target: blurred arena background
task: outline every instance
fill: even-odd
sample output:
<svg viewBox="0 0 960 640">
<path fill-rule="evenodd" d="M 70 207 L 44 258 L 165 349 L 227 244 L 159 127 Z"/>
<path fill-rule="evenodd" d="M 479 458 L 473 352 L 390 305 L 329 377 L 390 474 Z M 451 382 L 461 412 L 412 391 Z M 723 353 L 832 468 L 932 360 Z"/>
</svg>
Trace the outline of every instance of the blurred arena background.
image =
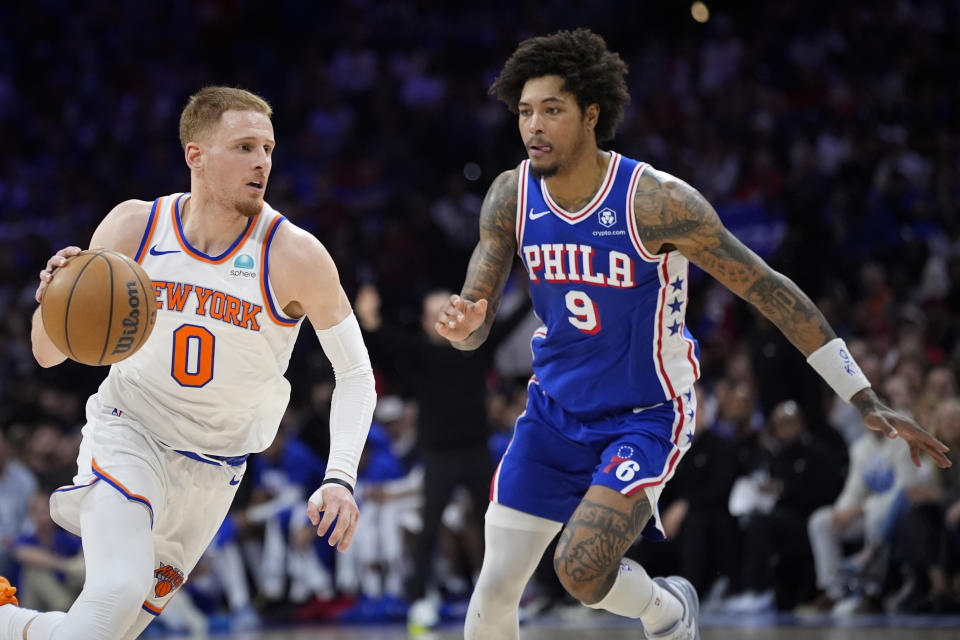
<svg viewBox="0 0 960 640">
<path fill-rule="evenodd" d="M 117 202 L 189 189 L 176 121 L 187 96 L 205 84 L 228 84 L 253 90 L 271 101 L 278 144 L 267 201 L 317 236 L 333 255 L 351 299 L 361 293 L 392 331 L 415 338 L 425 294 L 437 289 L 459 290 L 476 236 L 480 202 L 493 177 L 524 158 L 512 115 L 485 91 L 519 40 L 563 28 L 590 26 L 629 62 L 632 103 L 612 148 L 684 178 L 704 193 L 733 232 L 811 295 L 852 349 L 883 398 L 949 443 L 955 463 L 960 449 L 960 348 L 960 1 L 928 0 L 727 2 L 489 1 L 461 7 L 441 2 L 178 0 L 153 3 L 38 0 L 0 5 L 0 297 L 0 566 L 19 583 L 29 607 L 68 607 L 83 577 L 78 541 L 55 529 L 46 512 L 46 496 L 73 475 L 84 402 L 107 372 L 70 363 L 41 371 L 30 354 L 29 323 L 37 274 L 52 251 L 70 244 L 85 245 L 98 221 Z M 715 282 L 695 272 L 688 326 L 703 348 L 698 441 L 660 502 L 674 542 L 637 545 L 632 552 L 656 573 L 683 572 L 697 584 L 707 613 L 704 637 L 853 637 L 863 625 L 887 627 L 889 636 L 949 637 L 928 629 L 960 625 L 960 474 L 928 468 L 907 476 L 872 463 L 851 465 L 849 452 L 864 432 L 855 411 L 837 401 L 780 333 Z M 301 505 L 323 474 L 332 374 L 311 331 L 303 331 L 288 372 L 294 395 L 276 444 L 252 462 L 233 513 L 186 590 L 147 633 L 156 637 L 304 626 L 284 638 L 361 623 L 398 625 L 364 637 L 403 637 L 412 541 L 420 526 L 415 368 L 371 346 L 381 399 L 360 485 L 363 539 L 338 559 L 305 528 Z M 446 513 L 433 593 L 452 639 L 466 605 L 482 532 L 460 494 Z M 499 455 L 524 404 L 534 318 L 521 319 L 491 357 L 486 394 L 490 449 Z M 842 592 L 818 599 L 811 540 L 850 474 L 862 480 L 867 534 L 843 539 Z M 532 629 L 602 627 L 595 637 L 634 637 L 568 601 L 545 565 L 528 590 L 522 613 Z M 503 311 L 523 314 L 525 273 L 510 281 Z M 788 426 L 774 410 L 795 401 Z M 794 625 L 790 631 L 762 631 L 770 624 Z"/>
</svg>

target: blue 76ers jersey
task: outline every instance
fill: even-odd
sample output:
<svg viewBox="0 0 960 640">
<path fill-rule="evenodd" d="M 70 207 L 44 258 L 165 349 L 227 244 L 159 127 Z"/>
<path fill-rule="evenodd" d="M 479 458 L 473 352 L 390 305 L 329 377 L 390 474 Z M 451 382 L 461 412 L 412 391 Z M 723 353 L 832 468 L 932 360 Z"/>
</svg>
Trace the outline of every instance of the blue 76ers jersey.
<svg viewBox="0 0 960 640">
<path fill-rule="evenodd" d="M 653 256 L 642 245 L 634 216 L 633 199 L 639 177 L 647 165 L 613 152 L 602 186 L 592 201 L 576 213 L 566 212 L 551 199 L 544 182 L 529 175 L 529 159 L 520 164 L 516 228 L 518 252 L 528 272 L 534 309 L 545 325 L 536 331 L 532 340 L 534 374 L 542 389 L 568 412 L 585 418 L 659 404 L 686 391 L 700 377 L 699 347 L 685 326 L 688 288 L 688 260 L 676 251 Z"/>
</svg>

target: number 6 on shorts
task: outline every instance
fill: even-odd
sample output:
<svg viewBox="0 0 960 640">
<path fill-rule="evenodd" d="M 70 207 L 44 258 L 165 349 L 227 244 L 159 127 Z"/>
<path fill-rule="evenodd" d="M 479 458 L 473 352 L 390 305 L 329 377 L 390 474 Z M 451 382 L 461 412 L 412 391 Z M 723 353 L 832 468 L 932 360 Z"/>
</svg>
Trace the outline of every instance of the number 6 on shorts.
<svg viewBox="0 0 960 640">
<path fill-rule="evenodd" d="M 199 388 L 204 386 L 212 380 L 214 365 L 215 335 L 204 327 L 190 324 L 184 324 L 173 331 L 171 376 L 182 386 Z"/>
</svg>

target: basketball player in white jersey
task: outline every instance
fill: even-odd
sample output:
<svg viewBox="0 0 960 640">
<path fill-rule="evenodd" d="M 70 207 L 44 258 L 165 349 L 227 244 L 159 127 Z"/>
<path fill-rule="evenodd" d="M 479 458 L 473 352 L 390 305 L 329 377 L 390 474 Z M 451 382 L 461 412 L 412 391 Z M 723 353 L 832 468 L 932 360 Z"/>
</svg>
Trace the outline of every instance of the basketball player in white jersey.
<svg viewBox="0 0 960 640">
<path fill-rule="evenodd" d="M 697 593 L 683 577 L 651 578 L 640 565 L 623 555 L 639 536 L 663 537 L 656 505 L 660 491 L 693 439 L 697 398 L 692 386 L 700 372 L 696 343 L 685 327 L 688 260 L 696 264 L 756 307 L 791 340 L 839 395 L 857 406 L 867 427 L 907 441 L 916 465 L 923 451 L 941 466 L 949 466 L 946 447 L 908 419 L 883 405 L 819 310 L 789 279 L 777 273 L 727 231 L 708 202 L 684 181 L 597 145 L 612 138 L 629 98 L 625 81 L 626 65 L 596 34 L 580 29 L 527 40 L 512 55 L 491 89 L 515 113 L 529 159 L 499 176 L 488 191 L 480 213 L 480 240 L 471 259 L 462 293 L 452 297 L 438 319 L 437 330 L 460 349 L 475 349 L 487 336 L 516 253 L 527 268 L 534 309 L 545 325 L 532 337 L 534 377 L 530 380 L 527 409 L 517 422 L 514 437 L 495 474 L 485 524 L 485 559 L 466 617 L 466 640 L 512 640 L 518 637 L 517 609 L 522 590 L 553 537 L 560 533 L 553 565 L 566 590 L 587 606 L 642 620 L 645 637 L 674 640 L 699 639 Z"/>
<path fill-rule="evenodd" d="M 337 519 L 328 541 L 342 551 L 350 545 L 360 513 L 351 493 L 376 400 L 372 371 L 358 326 L 330 255 L 316 238 L 293 225 L 263 201 L 275 144 L 269 104 L 251 92 L 225 87 L 207 87 L 191 97 L 181 116 L 180 135 L 191 177 L 191 193 L 163 196 L 151 202 L 130 200 L 117 205 L 97 227 L 90 244 L 119 251 L 139 261 L 155 283 L 158 317 L 153 333 L 137 353 L 113 367 L 96 395 L 90 397 L 74 485 L 57 490 L 51 498 L 51 513 L 59 524 L 82 536 L 87 571 L 84 589 L 69 611 L 41 613 L 16 606 L 13 587 L 1 580 L 0 640 L 133 640 L 176 594 L 224 519 L 244 471 L 247 455 L 266 449 L 274 437 L 289 397 L 289 385 L 283 375 L 304 316 L 308 317 L 335 371 L 336 383 L 330 420 L 331 446 L 325 480 L 309 500 L 305 511 L 322 536 Z M 46 368 L 66 359 L 45 335 L 39 310 L 33 317 L 32 342 L 36 360 Z M 81 249 L 69 246 L 53 255 L 41 273 L 36 298 L 39 302 L 55 271 Z"/>
</svg>

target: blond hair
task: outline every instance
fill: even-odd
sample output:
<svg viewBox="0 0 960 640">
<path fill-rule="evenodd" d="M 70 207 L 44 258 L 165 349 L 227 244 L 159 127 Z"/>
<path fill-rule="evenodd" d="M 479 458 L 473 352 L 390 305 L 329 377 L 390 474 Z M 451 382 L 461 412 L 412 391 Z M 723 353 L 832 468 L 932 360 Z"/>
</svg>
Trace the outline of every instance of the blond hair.
<svg viewBox="0 0 960 640">
<path fill-rule="evenodd" d="M 272 108 L 264 99 L 246 90 L 223 86 L 207 86 L 192 95 L 181 113 L 179 131 L 181 143 L 184 149 L 188 143 L 197 139 L 218 123 L 223 113 L 229 110 L 252 111 L 263 113 L 268 117 L 272 117 Z"/>
</svg>

